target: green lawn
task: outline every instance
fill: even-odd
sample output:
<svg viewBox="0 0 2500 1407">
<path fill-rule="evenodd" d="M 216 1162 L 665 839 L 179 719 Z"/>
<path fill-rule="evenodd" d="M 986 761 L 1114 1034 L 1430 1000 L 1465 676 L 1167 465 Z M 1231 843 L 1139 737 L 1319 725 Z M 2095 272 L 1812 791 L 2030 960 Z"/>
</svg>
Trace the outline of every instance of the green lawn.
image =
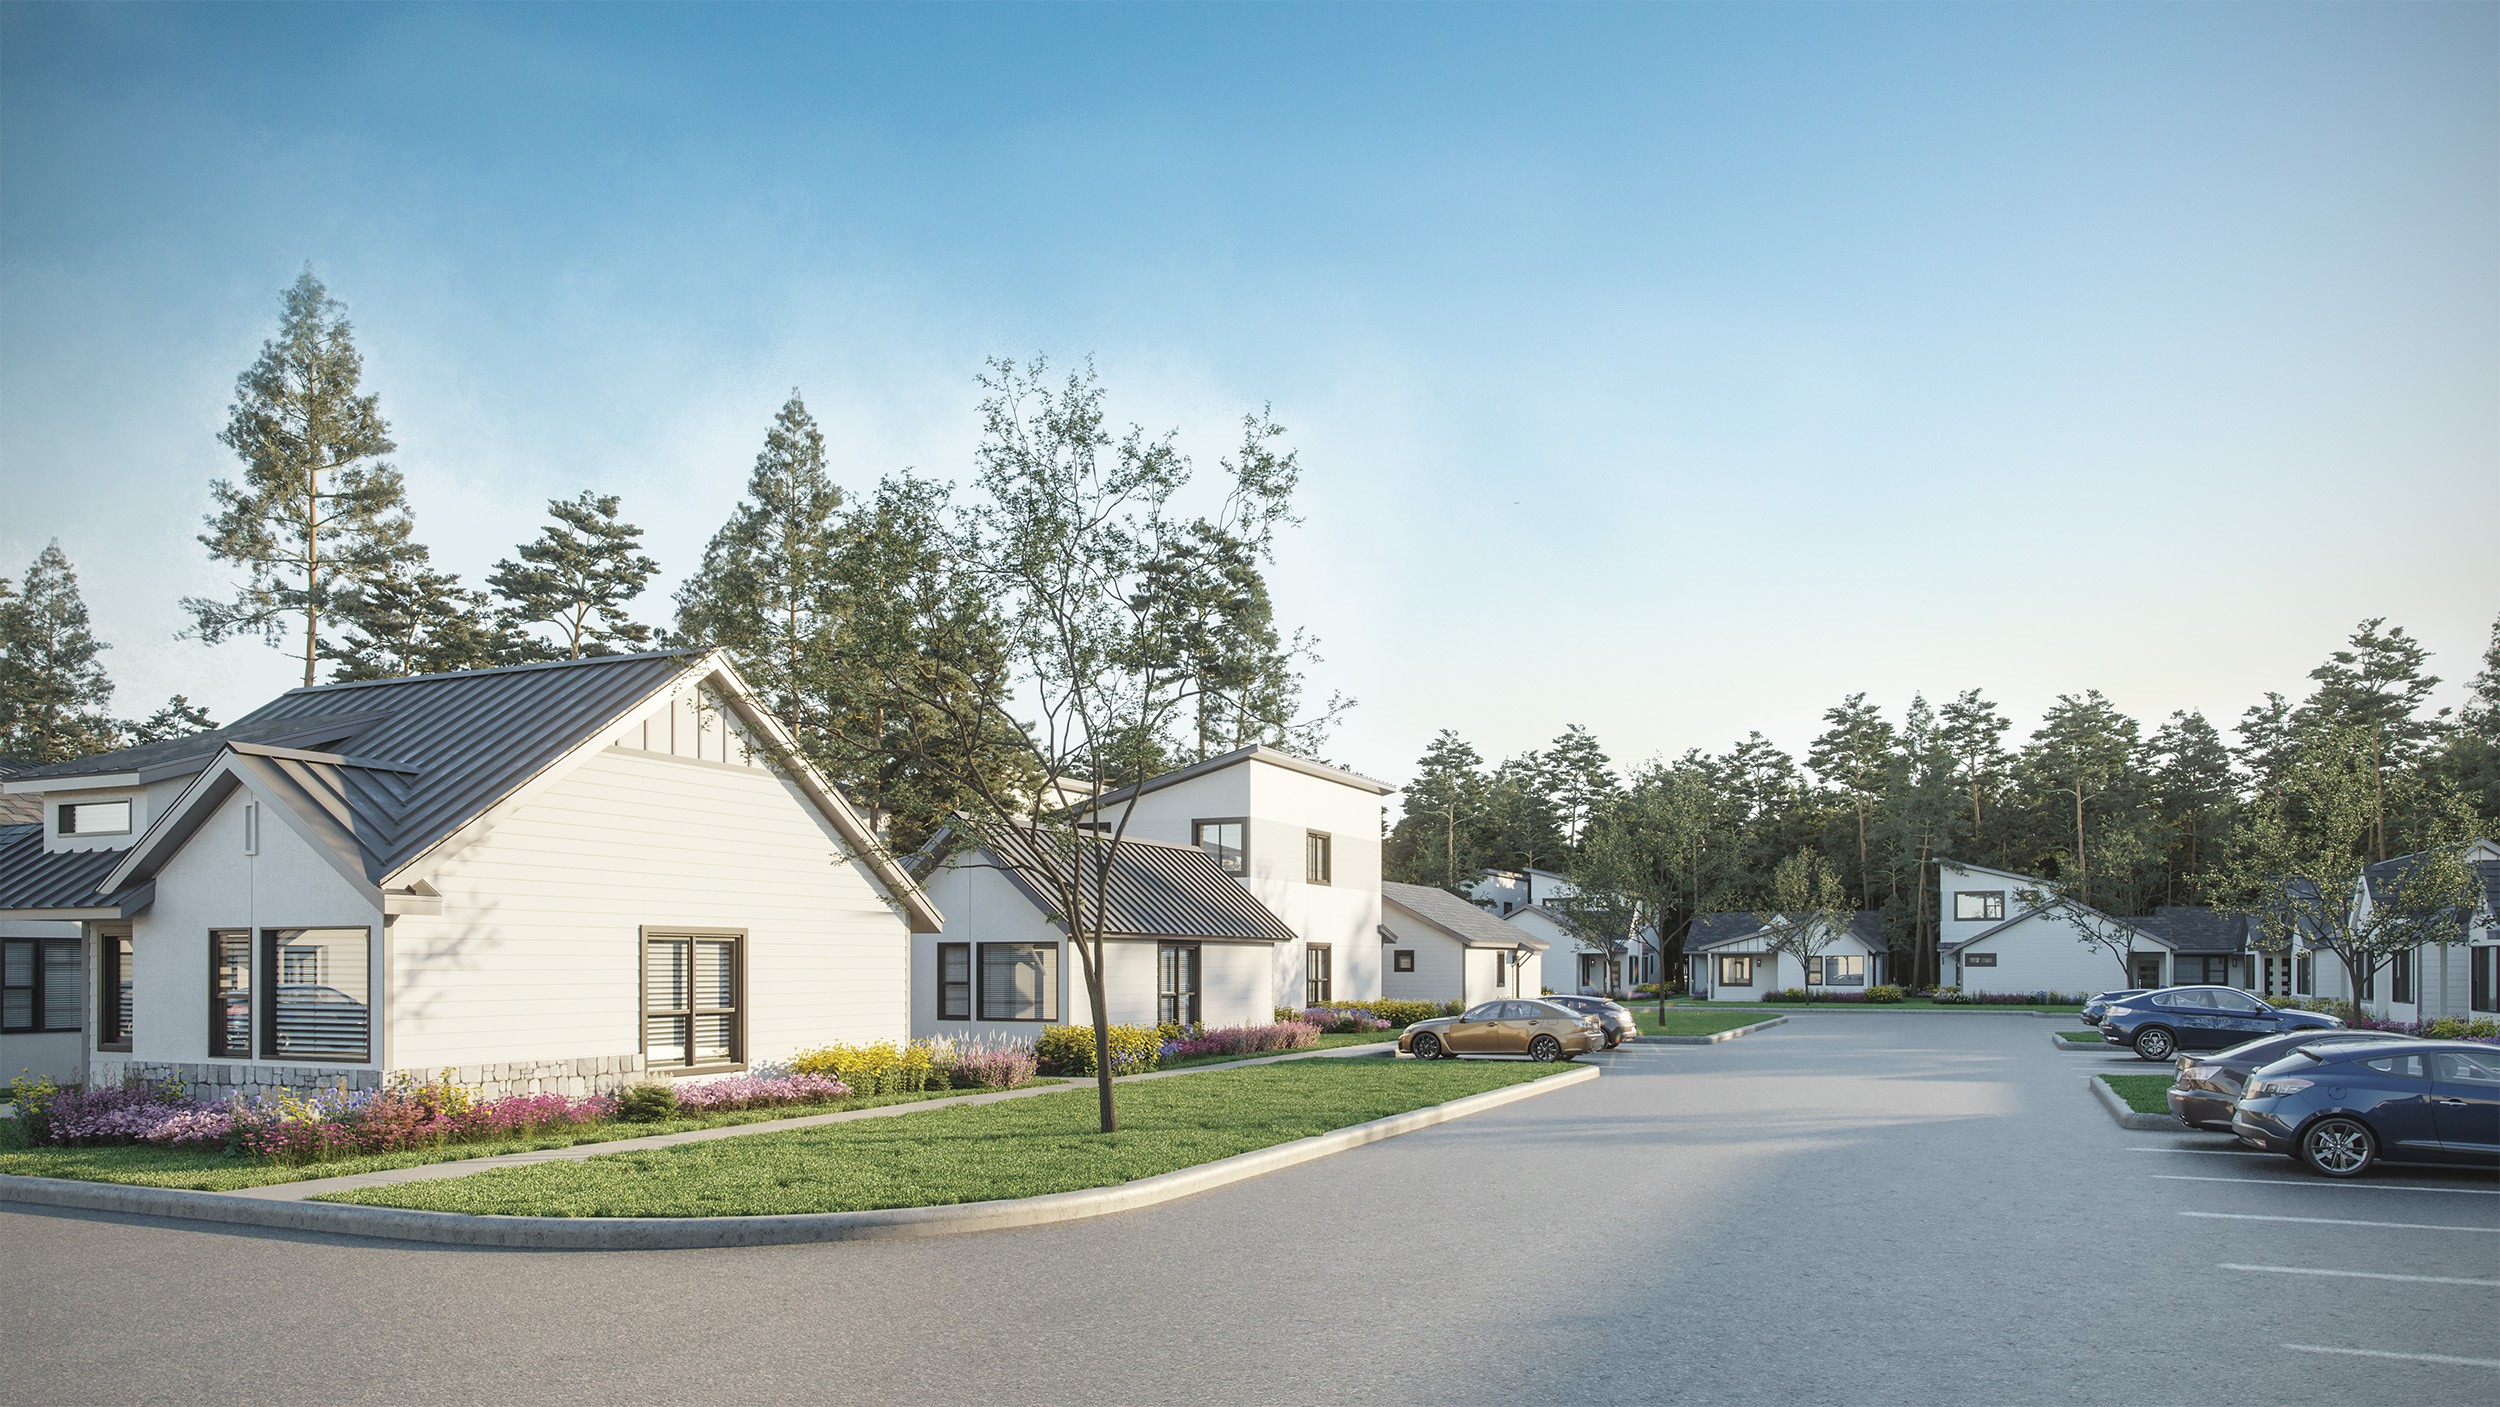
<svg viewBox="0 0 2500 1407">
<path fill-rule="evenodd" d="M 1381 1032 L 1328 1034 L 1320 1037 L 1316 1048 L 1325 1049 L 1356 1045 L 1394 1043 L 1402 1033 L 1395 1029 Z M 1223 1064 L 1272 1057 L 1257 1055 L 1212 1055 L 1164 1061 L 1159 1068 L 1171 1070 Z"/>
<path fill-rule="evenodd" d="M 807 1213 L 976 1202 L 1114 1185 L 1555 1074 L 1568 1066 L 1507 1062 L 1426 1063 L 1361 1059 L 1293 1062 L 1119 1087 L 1120 1133 L 1099 1134 L 1090 1090 L 556 1163 L 491 1170 L 467 1176 L 335 1194 L 323 1200 L 480 1214 L 660 1217 Z"/>
<path fill-rule="evenodd" d="M 2166 1093 L 2174 1081 L 2170 1075 L 2119 1075 L 2103 1074 L 2098 1077 L 2123 1099 L 2130 1109 L 2138 1113 L 2170 1114 Z"/>
<path fill-rule="evenodd" d="M 222 1191 L 505 1154 L 919 1101 L 978 1091 L 951 1091 L 875 1096 L 830 1103 L 741 1111 L 647 1123 L 613 1123 L 532 1138 L 460 1144 L 302 1165 L 276 1166 L 224 1153 L 126 1145 L 65 1148 L 30 1146 L 17 1119 L 0 1120 L 0 1174 L 52 1177 L 195 1190 Z"/>
<path fill-rule="evenodd" d="M 1670 1006 L 1664 1014 L 1664 1021 L 1655 1005 L 1632 1006 L 1641 1034 L 1648 1035 L 1691 1036 L 1708 1035 L 1757 1022 L 1781 1014 L 1778 1009 L 1736 1011 Z"/>
<path fill-rule="evenodd" d="M 2077 1042 L 2090 1042 L 2097 1045 L 2105 1042 L 2101 1032 L 2097 1030 L 2071 1030 L 2054 1033 L 2064 1039 Z"/>
</svg>

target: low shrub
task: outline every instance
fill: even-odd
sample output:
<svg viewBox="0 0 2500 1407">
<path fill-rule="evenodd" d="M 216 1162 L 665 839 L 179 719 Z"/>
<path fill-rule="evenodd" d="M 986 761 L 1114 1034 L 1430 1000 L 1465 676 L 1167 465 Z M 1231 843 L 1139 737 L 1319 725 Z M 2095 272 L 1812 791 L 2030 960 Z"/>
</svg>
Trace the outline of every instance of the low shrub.
<svg viewBox="0 0 2500 1407">
<path fill-rule="evenodd" d="M 1056 1075 L 1095 1075 L 1095 1032 L 1092 1026 L 1050 1026 L 1043 1028 L 1034 1048 L 1040 1072 Z M 1123 1075 L 1153 1070 L 1160 1061 L 1161 1043 L 1156 1028 L 1131 1025 L 1111 1025 L 1107 1032 L 1112 1074 Z"/>
<path fill-rule="evenodd" d="M 11 1080 L 9 1090 L 15 1116 L 30 1142 L 39 1144 L 51 1142 L 48 1112 L 50 1104 L 63 1093 L 61 1087 L 48 1077 L 22 1072 Z"/>
<path fill-rule="evenodd" d="M 1760 1000 L 1767 1002 L 1800 1003 L 1815 999 L 1818 994 L 1799 988 L 1787 988 L 1764 992 Z"/>
<path fill-rule="evenodd" d="M 1463 1009 L 1461 1004 L 1406 1000 L 1377 999 L 1366 1001 L 1343 1001 L 1323 1003 L 1300 1011 L 1289 1008 L 1278 1008 L 1278 1021 L 1310 1020 L 1320 1011 L 1360 1012 L 1388 1024 L 1384 1027 L 1368 1027 L 1359 1029 L 1402 1029 L 1418 1021 L 1456 1014 Z"/>
<path fill-rule="evenodd" d="M 943 1042 L 917 1041 L 901 1044 L 889 1040 L 863 1044 L 835 1044 L 803 1050 L 790 1057 L 785 1068 L 789 1074 L 819 1076 L 838 1081 L 861 1096 L 922 1092 L 950 1087 L 953 1045 Z"/>
<path fill-rule="evenodd" d="M 1300 1023 L 1309 1025 L 1321 1032 L 1331 1034 L 1359 1034 L 1393 1029 L 1393 1023 L 1360 1006 L 1317 1006 L 1306 1009 L 1299 1019 Z"/>
<path fill-rule="evenodd" d="M 1904 993 L 1901 987 L 1887 984 L 1879 984 L 1867 988 L 1863 1000 L 1871 1004 L 1882 1004 L 1899 1003 L 1904 1000 Z"/>
<path fill-rule="evenodd" d="M 854 1091 L 841 1081 L 823 1075 L 798 1073 L 776 1076 L 735 1076 L 682 1083 L 673 1091 L 679 1108 L 695 1114 L 836 1101 L 850 1098 Z"/>
<path fill-rule="evenodd" d="M 2360 1015 L 2346 1018 L 2348 1028 L 2425 1038 L 2500 1043 L 2500 1023 L 2485 1019 L 2438 1018 L 2428 1022 L 2402 1022 Z"/>
<path fill-rule="evenodd" d="M 1267 1025 L 1207 1029 L 1164 1043 L 1159 1054 L 1163 1060 L 1222 1055 L 1254 1055 L 1312 1048 L 1317 1045 L 1322 1031 L 1309 1022 L 1289 1021 Z"/>
<path fill-rule="evenodd" d="M 958 1088 L 979 1089 L 1010 1089 L 1030 1082 L 1038 1072 L 1038 1060 L 1033 1049 L 1020 1043 L 993 1045 L 980 1045 L 959 1049 L 951 1074 L 953 1084 Z"/>
<path fill-rule="evenodd" d="M 2017 992 L 1992 992 L 1943 986 L 1933 993 L 1933 1000 L 1939 1004 L 2011 1006 L 2081 1005 L 2090 994 L 2070 994 L 2051 991 Z"/>
<path fill-rule="evenodd" d="M 660 1122 L 675 1115 L 680 1105 L 675 1089 L 666 1083 L 643 1082 L 630 1087 L 617 1096 L 617 1118 L 630 1122 Z"/>
</svg>

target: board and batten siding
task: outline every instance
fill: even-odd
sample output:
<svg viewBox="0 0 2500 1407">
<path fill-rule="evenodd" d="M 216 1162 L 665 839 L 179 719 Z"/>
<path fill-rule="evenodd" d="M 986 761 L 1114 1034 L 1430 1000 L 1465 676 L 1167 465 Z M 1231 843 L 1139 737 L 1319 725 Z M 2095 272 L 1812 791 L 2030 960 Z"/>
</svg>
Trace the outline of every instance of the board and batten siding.
<svg viewBox="0 0 2500 1407">
<path fill-rule="evenodd" d="M 744 931 L 747 1058 L 752 1064 L 827 1042 L 902 1039 L 908 1034 L 909 924 L 850 848 L 795 785 L 762 766 L 719 711 L 681 699 L 620 731 L 613 744 L 546 789 L 428 877 L 444 899 L 440 916 L 405 916 L 394 922 L 394 1063 L 411 1068 L 634 1055 L 641 1051 L 640 937 L 647 927 Z"/>
</svg>

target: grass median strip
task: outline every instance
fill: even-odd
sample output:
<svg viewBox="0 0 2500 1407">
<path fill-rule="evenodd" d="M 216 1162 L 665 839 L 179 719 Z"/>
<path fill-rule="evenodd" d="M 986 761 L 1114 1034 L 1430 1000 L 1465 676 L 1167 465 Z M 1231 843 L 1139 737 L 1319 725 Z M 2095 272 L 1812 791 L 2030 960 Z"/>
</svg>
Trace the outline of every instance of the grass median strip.
<svg viewBox="0 0 2500 1407">
<path fill-rule="evenodd" d="M 856 1098 L 837 1102 L 764 1108 L 645 1123 L 617 1122 L 517 1139 L 454 1144 L 297 1165 L 275 1165 L 211 1150 L 183 1150 L 140 1145 L 57 1147 L 29 1145 L 17 1119 L 0 1120 L 0 1174 L 62 1178 L 189 1190 L 227 1191 L 508 1154 L 945 1098 L 979 1091 L 941 1090 Z"/>
<path fill-rule="evenodd" d="M 2054 1033 L 2059 1037 L 2073 1042 L 2087 1042 L 2095 1044 L 2105 1044 L 2102 1033 L 2097 1030 L 2067 1030 Z"/>
<path fill-rule="evenodd" d="M 2134 1112 L 2161 1115 L 2170 1114 L 2166 1092 L 2173 1082 L 2170 1075 L 2116 1075 L 2104 1074 L 2099 1076 Z"/>
<path fill-rule="evenodd" d="M 873 1120 L 332 1194 L 318 1200 L 477 1214 L 571 1217 L 682 1217 L 791 1214 L 959 1204 L 1111 1186 L 1540 1078 L 1568 1066 L 1506 1062 L 1300 1061 L 1120 1087 L 1120 1133 L 1101 1135 L 1090 1089 L 980 1106 L 948 1108 Z"/>
<path fill-rule="evenodd" d="M 1764 1010 L 1757 1007 L 1734 1011 L 1669 1007 L 1663 1017 L 1655 1007 L 1633 1007 L 1640 1032 L 1645 1035 L 1688 1036 L 1708 1035 L 1756 1023 L 1781 1014 L 1779 1010 Z"/>
</svg>

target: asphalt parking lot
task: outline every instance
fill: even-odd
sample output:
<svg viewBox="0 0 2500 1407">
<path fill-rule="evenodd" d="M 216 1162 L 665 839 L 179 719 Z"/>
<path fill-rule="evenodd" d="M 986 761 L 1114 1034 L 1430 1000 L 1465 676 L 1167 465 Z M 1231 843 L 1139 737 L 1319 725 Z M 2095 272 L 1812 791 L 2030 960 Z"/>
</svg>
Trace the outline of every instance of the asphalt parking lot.
<svg viewBox="0 0 2500 1407">
<path fill-rule="evenodd" d="M 1723 1046 L 1633 1048 L 1599 1058 L 1605 1079 L 1178 1203 L 1090 1223 L 913 1242 L 666 1253 L 537 1253 L 414 1248 L 73 1214 L 0 1210 L 0 1249 L 14 1289 L 0 1400 L 15 1402 L 476 1401 L 1190 1402 L 2202 1403 L 2485 1400 L 2500 1368 L 2500 1180 L 2468 1172 L 2401 1170 L 2334 1185 L 2213 1135 L 2122 1130 L 2081 1087 L 2087 1070 L 2157 1067 L 2048 1048 L 2050 1022 L 2026 1016 L 1851 1014 L 1809 1016 Z"/>
</svg>

